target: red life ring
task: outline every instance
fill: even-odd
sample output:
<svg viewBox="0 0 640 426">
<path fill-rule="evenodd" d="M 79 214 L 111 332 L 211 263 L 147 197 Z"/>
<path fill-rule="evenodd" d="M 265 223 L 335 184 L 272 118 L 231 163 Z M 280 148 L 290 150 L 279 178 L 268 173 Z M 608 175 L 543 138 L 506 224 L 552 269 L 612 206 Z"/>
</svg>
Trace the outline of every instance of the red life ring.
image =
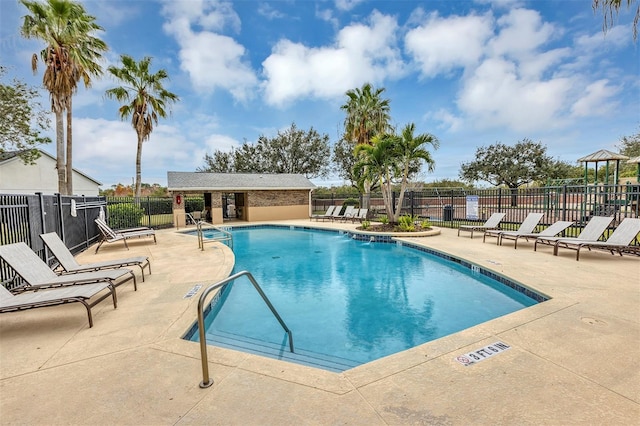
<svg viewBox="0 0 640 426">
<path fill-rule="evenodd" d="M 182 200 L 182 198 L 180 194 L 179 193 L 176 197 L 176 202 L 179 206 L 181 204 Z"/>
</svg>

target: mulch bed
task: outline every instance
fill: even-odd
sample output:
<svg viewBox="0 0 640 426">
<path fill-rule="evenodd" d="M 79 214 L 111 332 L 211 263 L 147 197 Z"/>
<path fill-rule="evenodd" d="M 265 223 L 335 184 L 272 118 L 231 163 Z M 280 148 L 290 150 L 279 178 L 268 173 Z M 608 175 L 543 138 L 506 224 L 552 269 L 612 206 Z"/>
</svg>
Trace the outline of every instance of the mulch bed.
<svg viewBox="0 0 640 426">
<path fill-rule="evenodd" d="M 419 225 L 415 225 L 415 229 L 412 231 L 403 231 L 399 229 L 397 225 L 391 224 L 378 224 L 374 225 L 370 225 L 366 230 L 361 225 L 355 229 L 371 232 L 386 232 L 390 233 L 395 232 L 422 232 L 431 230 L 432 228 L 428 227 L 424 228 Z"/>
</svg>

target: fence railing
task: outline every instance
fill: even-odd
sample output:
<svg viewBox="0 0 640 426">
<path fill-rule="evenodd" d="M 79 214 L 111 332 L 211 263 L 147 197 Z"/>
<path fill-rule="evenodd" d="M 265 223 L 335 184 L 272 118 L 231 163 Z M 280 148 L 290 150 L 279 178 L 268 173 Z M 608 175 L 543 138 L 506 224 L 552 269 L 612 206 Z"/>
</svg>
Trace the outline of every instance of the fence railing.
<svg viewBox="0 0 640 426">
<path fill-rule="evenodd" d="M 640 185 L 623 184 L 619 185 L 570 185 L 515 189 L 503 188 L 479 189 L 449 188 L 432 188 L 420 191 L 406 191 L 400 214 L 427 218 L 441 226 L 454 228 L 464 224 L 483 222 L 494 212 L 505 212 L 506 216 L 503 222 L 507 224 L 520 224 L 529 212 L 541 212 L 545 214 L 541 223 L 548 225 L 557 220 L 574 220 L 579 227 L 584 225 L 591 216 L 598 215 L 615 216 L 614 226 L 626 217 L 639 217 Z M 323 212 L 331 205 L 341 205 L 354 199 L 362 205 L 363 195 L 355 194 L 334 194 L 314 195 L 312 199 L 312 209 L 316 212 Z M 382 195 L 373 193 L 369 200 L 370 219 L 375 219 L 386 214 Z M 394 205 L 399 194 L 393 193 Z"/>
<path fill-rule="evenodd" d="M 38 193 L 25 195 L 0 194 L 0 245 L 24 242 L 45 261 L 50 265 L 54 266 L 55 260 L 45 247 L 39 235 L 50 232 L 57 232 L 71 252 L 75 254 L 84 250 L 97 241 L 101 237 L 95 221 L 103 211 L 110 226 L 116 229 L 121 228 L 144 226 L 159 228 L 173 226 L 172 201 L 171 197 L 142 197 L 138 199 L 131 197 L 85 197 L 54 195 L 45 195 Z M 0 282 L 10 288 L 21 284 L 19 279 L 15 280 L 15 273 L 0 259 Z"/>
</svg>

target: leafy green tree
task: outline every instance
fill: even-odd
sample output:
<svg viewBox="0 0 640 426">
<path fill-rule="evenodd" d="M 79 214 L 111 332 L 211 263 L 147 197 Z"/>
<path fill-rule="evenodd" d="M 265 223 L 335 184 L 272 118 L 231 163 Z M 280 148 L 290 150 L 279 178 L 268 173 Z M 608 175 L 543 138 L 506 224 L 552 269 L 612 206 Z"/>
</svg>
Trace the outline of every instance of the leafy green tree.
<svg viewBox="0 0 640 426">
<path fill-rule="evenodd" d="M 131 123 L 137 134 L 136 169 L 135 187 L 134 194 L 136 198 L 140 197 L 141 183 L 141 167 L 142 145 L 145 140 L 149 140 L 154 124 L 158 124 L 159 118 L 166 118 L 168 111 L 168 104 L 179 101 L 179 96 L 163 88 L 163 83 L 168 77 L 166 70 L 161 69 L 154 73 L 150 73 L 151 57 L 145 57 L 138 62 L 128 55 L 121 55 L 122 67 L 109 66 L 107 71 L 124 85 L 106 90 L 107 98 L 115 99 L 123 104 L 119 109 L 119 115 L 123 120 L 131 117 Z"/>
<path fill-rule="evenodd" d="M 353 188 L 358 188 L 357 182 L 357 178 L 354 173 L 354 167 L 357 161 L 354 153 L 357 145 L 355 141 L 343 138 L 334 144 L 332 155 L 332 162 L 334 165 L 334 169 L 342 179 L 349 182 Z M 375 190 L 375 186 L 370 189 Z"/>
<path fill-rule="evenodd" d="M 624 2 L 626 2 L 627 8 L 631 8 L 632 4 L 636 2 L 636 0 L 592 0 L 592 8 L 595 13 L 598 9 L 602 9 L 603 19 L 603 31 L 605 32 L 614 25 L 614 15 L 617 17 Z M 633 24 L 633 36 L 634 40 L 637 40 L 638 32 L 638 24 L 640 21 L 640 4 L 636 7 L 636 11 Z"/>
<path fill-rule="evenodd" d="M 374 136 L 371 145 L 362 144 L 357 146 L 356 153 L 362 155 L 354 169 L 361 180 L 367 180 L 371 181 L 378 180 L 381 188 L 387 216 L 392 222 L 397 223 L 400 216 L 404 196 L 410 178 L 421 169 L 417 164 L 425 163 L 431 173 L 434 169 L 435 163 L 425 145 L 430 145 L 437 149 L 439 145 L 437 138 L 427 133 L 414 136 L 415 125 L 411 123 L 404 127 L 400 135 L 390 134 L 385 134 Z M 394 206 L 393 199 L 394 184 L 400 182 L 400 193 Z"/>
<path fill-rule="evenodd" d="M 203 172 L 216 172 L 227 173 L 231 172 L 246 173 L 285 173 L 302 174 L 309 178 L 327 176 L 330 169 L 329 159 L 330 155 L 329 138 L 327 134 L 321 135 L 312 128 L 306 131 L 297 128 L 294 122 L 289 129 L 278 133 L 276 137 L 271 138 L 261 135 L 255 144 L 251 144 L 245 141 L 240 147 L 233 149 L 229 152 L 216 151 L 211 155 L 207 154 L 204 159 L 205 165 L 197 170 Z"/>
<path fill-rule="evenodd" d="M 496 186 L 504 185 L 512 190 L 512 206 L 517 205 L 517 189 L 522 185 L 536 181 L 545 181 L 553 169 L 554 160 L 546 154 L 546 147 L 539 143 L 535 143 L 526 138 L 512 146 L 499 143 L 485 147 L 481 147 L 476 150 L 475 160 L 461 165 L 459 176 L 465 181 L 471 182 L 484 181 Z"/>
<path fill-rule="evenodd" d="M 439 179 L 432 182 L 421 184 L 425 188 L 463 188 L 470 189 L 474 186 L 461 181 L 449 179 Z"/>
<path fill-rule="evenodd" d="M 356 145 L 370 145 L 372 138 L 379 134 L 392 133 L 393 129 L 390 123 L 390 100 L 381 98 L 385 88 L 374 89 L 370 83 L 365 83 L 362 88 L 346 91 L 347 101 L 341 108 L 346 114 L 344 125 L 344 140 Z M 374 181 L 364 180 L 359 180 L 360 188 L 365 195 L 363 202 L 363 207 L 368 208 L 370 194 Z M 349 161 L 343 161 L 337 165 L 347 166 Z M 352 171 L 345 171 L 341 173 L 348 176 Z"/>
<path fill-rule="evenodd" d="M 635 134 L 630 136 L 624 136 L 621 138 L 617 147 L 620 153 L 631 158 L 638 157 L 640 156 L 640 128 Z M 620 176 L 630 177 L 638 175 L 638 164 L 627 164 L 625 163 L 621 165 Z"/>
<path fill-rule="evenodd" d="M 37 148 L 39 145 L 52 142 L 49 138 L 41 136 L 40 132 L 48 129 L 50 125 L 48 115 L 37 101 L 38 92 L 35 88 L 30 87 L 20 80 L 14 79 L 11 84 L 0 84 L 0 154 L 9 151 L 18 151 L 20 159 L 26 164 L 33 164 L 40 154 Z M 0 65 L 0 77 L 5 75 L 6 69 Z"/>
<path fill-rule="evenodd" d="M 45 2 L 21 0 L 22 4 L 26 7 L 30 14 L 24 16 L 21 32 L 25 38 L 36 38 L 45 42 L 45 47 L 40 53 L 40 58 L 45 66 L 43 85 L 50 92 L 51 108 L 56 118 L 56 144 L 58 184 L 60 194 L 73 194 L 72 169 L 72 96 L 77 90 L 77 83 L 82 79 L 86 87 L 90 87 L 91 77 L 102 75 L 102 69 L 98 62 L 102 57 L 101 53 L 107 50 L 106 44 L 92 34 L 103 29 L 95 21 L 95 17 L 87 14 L 82 4 L 67 0 L 49 0 Z M 67 111 L 67 138 L 65 150 L 65 134 L 63 113 Z M 33 54 L 32 59 L 32 70 L 37 71 L 38 55 Z"/>
</svg>

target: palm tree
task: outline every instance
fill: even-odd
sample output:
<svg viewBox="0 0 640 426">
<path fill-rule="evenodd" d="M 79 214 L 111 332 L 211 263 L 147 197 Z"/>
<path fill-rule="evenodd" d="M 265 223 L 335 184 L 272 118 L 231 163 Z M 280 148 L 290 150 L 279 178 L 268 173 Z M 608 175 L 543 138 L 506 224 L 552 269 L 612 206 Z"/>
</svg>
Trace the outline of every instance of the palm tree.
<svg viewBox="0 0 640 426">
<path fill-rule="evenodd" d="M 614 26 L 614 14 L 617 16 L 622 6 L 623 0 L 592 0 L 592 8 L 594 12 L 601 7 L 603 16 L 603 31 L 606 31 Z M 636 8 L 633 24 L 633 37 L 634 41 L 637 40 L 638 32 L 638 24 L 640 21 L 640 4 L 638 4 Z M 636 0 L 626 0 L 627 8 L 631 8 L 632 4 L 636 2 Z"/>
<path fill-rule="evenodd" d="M 401 170 L 401 185 L 400 192 L 394 212 L 393 222 L 397 222 L 399 218 L 404 197 L 412 172 L 417 172 L 420 168 L 421 161 L 425 162 L 429 172 L 433 172 L 435 163 L 430 153 L 425 147 L 428 144 L 432 145 L 436 150 L 439 146 L 439 140 L 433 135 L 426 133 L 414 136 L 415 126 L 414 122 L 406 125 L 399 137 L 396 137 L 395 146 L 395 155 L 398 161 L 398 165 Z"/>
<path fill-rule="evenodd" d="M 380 185 L 386 212 L 388 218 L 393 218 L 392 194 L 392 179 L 395 174 L 394 147 L 395 142 L 394 138 L 386 135 L 378 135 L 373 137 L 370 144 L 361 144 L 356 146 L 355 153 L 359 158 L 358 162 L 354 165 L 354 173 L 358 178 L 358 184 L 361 185 L 365 182 L 373 183 L 377 181 Z"/>
<path fill-rule="evenodd" d="M 374 89 L 370 83 L 366 83 L 362 87 L 347 91 L 346 94 L 349 100 L 340 108 L 346 112 L 346 117 L 344 123 L 345 132 L 344 139 L 354 142 L 358 145 L 370 145 L 372 138 L 376 135 L 392 131 L 389 112 L 390 108 L 388 99 L 382 99 L 381 96 L 385 90 L 384 88 Z M 361 182 L 361 188 L 365 194 L 363 207 L 369 208 L 369 196 L 373 182 L 365 180 Z"/>
<path fill-rule="evenodd" d="M 121 54 L 122 67 L 109 66 L 107 71 L 125 85 L 106 90 L 106 96 L 124 103 L 119 109 L 119 115 L 124 120 L 131 116 L 131 123 L 137 134 L 136 172 L 134 196 L 139 199 L 141 184 L 141 165 L 142 143 L 149 138 L 153 130 L 153 125 L 158 123 L 158 119 L 167 117 L 166 103 L 175 102 L 179 100 L 178 96 L 164 89 L 163 82 L 169 76 L 163 68 L 154 74 L 150 74 L 151 57 L 145 57 L 137 63 L 131 56 Z"/>
<path fill-rule="evenodd" d="M 71 102 L 72 96 L 77 90 L 77 83 L 82 79 L 86 87 L 90 87 L 91 77 L 101 75 L 102 69 L 98 62 L 101 57 L 101 53 L 107 50 L 106 44 L 91 33 L 103 29 L 95 21 L 95 17 L 88 15 L 82 5 L 68 0 L 48 0 L 44 3 L 34 1 L 20 0 L 31 14 L 24 16 L 21 32 L 24 37 L 41 39 L 47 44 L 40 54 L 40 58 L 45 65 L 43 84 L 50 93 L 51 107 L 56 117 L 56 141 L 58 180 L 58 189 L 61 194 L 72 194 L 72 144 L 71 119 L 72 115 Z M 63 113 L 67 111 L 67 142 L 65 153 L 64 126 Z M 32 70 L 37 71 L 38 55 L 34 54 L 32 58 Z"/>
<path fill-rule="evenodd" d="M 434 162 L 429 151 L 424 146 L 430 144 L 437 149 L 439 145 L 437 138 L 427 133 L 414 136 L 415 125 L 411 123 L 405 126 L 400 135 L 388 134 L 381 134 L 373 137 L 370 145 L 359 145 L 355 151 L 362 156 L 354 168 L 362 180 L 366 179 L 371 181 L 378 180 L 381 188 L 387 216 L 391 222 L 397 223 L 400 216 L 404 196 L 410 177 L 419 170 L 421 161 L 426 163 L 430 172 L 434 169 Z M 393 202 L 393 184 L 400 180 L 400 194 L 394 206 Z"/>
</svg>

